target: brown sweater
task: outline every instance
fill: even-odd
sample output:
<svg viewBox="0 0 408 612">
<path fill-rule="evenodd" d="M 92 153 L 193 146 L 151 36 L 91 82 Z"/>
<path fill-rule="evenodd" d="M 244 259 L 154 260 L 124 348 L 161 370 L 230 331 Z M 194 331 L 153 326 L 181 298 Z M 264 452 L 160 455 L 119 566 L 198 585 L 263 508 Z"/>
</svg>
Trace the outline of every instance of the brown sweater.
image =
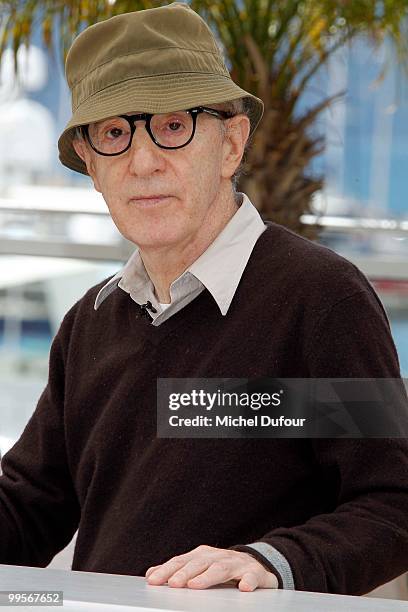
<svg viewBox="0 0 408 612">
<path fill-rule="evenodd" d="M 146 569 L 202 544 L 225 548 L 266 541 L 282 553 L 290 564 L 296 589 L 360 595 L 408 570 L 408 441 L 401 439 L 156 439 L 156 377 L 323 377 L 400 377 L 398 360 L 386 315 L 371 285 L 356 267 L 327 248 L 311 242 L 278 225 L 271 223 L 258 240 L 225 318 L 207 290 L 160 326 L 154 327 L 128 295 L 118 287 L 95 312 L 93 307 L 96 295 L 106 280 L 90 289 L 67 313 L 51 347 L 49 380 L 32 417 L 16 445 L 4 457 L 0 482 L 0 563 L 45 566 L 79 528 L 73 564 L 75 570 L 144 575 Z"/>
</svg>

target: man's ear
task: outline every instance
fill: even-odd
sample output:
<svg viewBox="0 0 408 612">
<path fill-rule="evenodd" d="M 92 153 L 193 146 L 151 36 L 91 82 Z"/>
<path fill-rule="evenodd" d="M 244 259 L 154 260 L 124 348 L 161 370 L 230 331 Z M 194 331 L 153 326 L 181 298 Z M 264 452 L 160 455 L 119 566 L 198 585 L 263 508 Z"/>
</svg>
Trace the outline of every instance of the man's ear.
<svg viewBox="0 0 408 612">
<path fill-rule="evenodd" d="M 245 114 L 241 113 L 230 119 L 226 127 L 224 142 L 227 146 L 226 155 L 224 162 L 224 166 L 222 175 L 226 178 L 230 178 L 238 167 L 244 153 L 246 143 L 248 139 L 250 131 L 250 120 Z"/>
<path fill-rule="evenodd" d="M 91 155 L 86 142 L 82 139 L 74 138 L 72 142 L 74 149 L 77 154 L 82 160 L 86 165 L 87 171 L 89 175 L 92 179 L 96 190 L 101 193 L 101 189 L 96 175 L 94 163 L 92 159 Z"/>
</svg>

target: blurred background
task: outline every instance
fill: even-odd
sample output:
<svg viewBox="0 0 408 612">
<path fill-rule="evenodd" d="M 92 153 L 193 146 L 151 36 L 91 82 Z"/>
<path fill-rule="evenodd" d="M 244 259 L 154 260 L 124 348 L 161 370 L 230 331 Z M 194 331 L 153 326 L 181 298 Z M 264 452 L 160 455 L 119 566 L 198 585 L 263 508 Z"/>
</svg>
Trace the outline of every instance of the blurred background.
<svg viewBox="0 0 408 612">
<path fill-rule="evenodd" d="M 242 176 L 237 181 L 237 190 L 246 192 L 265 218 L 269 218 L 323 244 L 355 263 L 366 275 L 381 298 L 389 318 L 403 376 L 408 377 L 408 91 L 407 11 L 406 2 L 316 2 L 190 2 L 215 32 L 234 80 L 265 101 L 264 123 L 246 157 Z M 116 13 L 167 3 L 107 2 L 24 2 L 16 3 L 0 2 L 1 67 L 0 72 L 0 453 L 4 454 L 16 440 L 33 411 L 47 379 L 50 344 L 66 311 L 93 285 L 120 270 L 134 248 L 114 226 L 102 196 L 94 190 L 89 178 L 64 168 L 58 160 L 57 139 L 70 117 L 70 97 L 63 73 L 63 56 L 74 35 L 88 24 Z M 377 596 L 408 599 L 406 577 L 373 592 Z M 63 553 L 54 563 L 69 564 L 69 553 Z M 247 53 L 238 52 L 245 43 Z"/>
</svg>

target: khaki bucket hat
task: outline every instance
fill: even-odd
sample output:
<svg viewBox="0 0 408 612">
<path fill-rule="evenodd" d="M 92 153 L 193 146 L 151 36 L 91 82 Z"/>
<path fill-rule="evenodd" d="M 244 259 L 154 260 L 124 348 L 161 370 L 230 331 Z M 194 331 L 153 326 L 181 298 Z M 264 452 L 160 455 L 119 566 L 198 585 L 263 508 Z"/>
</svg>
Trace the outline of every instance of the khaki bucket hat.
<svg viewBox="0 0 408 612">
<path fill-rule="evenodd" d="M 161 113 L 188 109 L 196 106 L 231 101 L 245 96 L 251 126 L 250 139 L 263 114 L 264 106 L 262 100 L 239 87 L 231 78 L 213 34 L 204 20 L 185 3 L 174 2 L 166 6 L 118 15 L 88 27 L 76 37 L 67 55 L 65 71 L 67 81 L 72 94 L 72 117 L 58 140 L 59 156 L 61 163 L 71 169 L 88 175 L 84 162 L 77 155 L 72 145 L 76 127 L 116 115 L 135 112 Z"/>
</svg>

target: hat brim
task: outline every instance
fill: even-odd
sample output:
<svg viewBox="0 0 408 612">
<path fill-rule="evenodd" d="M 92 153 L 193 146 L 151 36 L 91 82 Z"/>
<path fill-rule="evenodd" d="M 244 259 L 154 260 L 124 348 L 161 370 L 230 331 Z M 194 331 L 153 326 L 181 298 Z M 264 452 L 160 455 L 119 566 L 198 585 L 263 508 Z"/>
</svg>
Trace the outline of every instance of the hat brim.
<svg viewBox="0 0 408 612">
<path fill-rule="evenodd" d="M 71 169 L 86 175 L 88 174 L 85 164 L 75 151 L 72 142 L 75 135 L 75 128 L 119 114 L 138 112 L 158 113 L 191 108 L 195 106 L 232 101 L 239 98 L 246 97 L 248 101 L 248 116 L 251 124 L 249 137 L 250 139 L 263 115 L 264 107 L 262 100 L 247 92 L 234 83 L 231 78 L 216 74 L 177 73 L 164 75 L 132 78 L 115 84 L 95 93 L 86 99 L 73 113 L 72 117 L 58 140 L 59 158 L 62 164 Z"/>
</svg>

